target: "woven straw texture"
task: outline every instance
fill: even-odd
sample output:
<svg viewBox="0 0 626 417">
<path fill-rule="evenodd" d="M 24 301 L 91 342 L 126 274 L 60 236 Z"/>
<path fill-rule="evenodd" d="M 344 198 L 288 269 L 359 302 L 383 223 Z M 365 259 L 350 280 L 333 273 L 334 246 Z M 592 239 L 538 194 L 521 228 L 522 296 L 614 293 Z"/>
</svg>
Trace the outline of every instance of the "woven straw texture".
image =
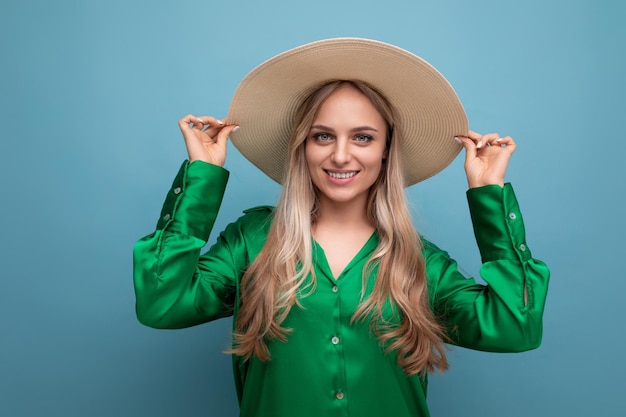
<svg viewBox="0 0 626 417">
<path fill-rule="evenodd" d="M 402 144 L 406 183 L 407 186 L 423 180 L 437 173 L 451 163 L 462 147 L 453 140 L 454 136 L 468 134 L 467 118 L 459 98 L 447 80 L 431 65 L 414 54 L 392 45 L 377 41 L 355 38 L 336 38 L 307 44 L 282 53 L 259 65 L 242 80 L 233 97 L 227 120 L 242 127 L 230 137 L 232 142 L 244 156 L 271 178 L 280 183 L 285 173 L 288 141 L 292 130 L 294 114 L 302 101 L 313 91 L 326 82 L 333 80 L 359 80 L 371 85 L 386 97 L 394 109 L 397 121 L 397 129 Z"/>
</svg>

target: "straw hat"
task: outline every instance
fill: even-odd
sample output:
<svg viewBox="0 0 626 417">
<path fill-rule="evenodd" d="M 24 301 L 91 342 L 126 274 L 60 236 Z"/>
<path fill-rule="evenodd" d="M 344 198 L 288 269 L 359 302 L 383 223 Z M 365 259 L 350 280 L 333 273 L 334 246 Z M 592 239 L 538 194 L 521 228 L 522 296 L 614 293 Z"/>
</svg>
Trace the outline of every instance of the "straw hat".
<svg viewBox="0 0 626 417">
<path fill-rule="evenodd" d="M 287 150 L 296 110 L 306 97 L 322 85 L 333 80 L 356 80 L 364 82 L 382 93 L 392 105 L 397 120 L 396 127 L 402 140 L 402 156 L 404 160 L 406 185 L 411 185 L 434 175 L 450 164 L 462 148 L 453 138 L 468 133 L 467 118 L 459 98 L 447 80 L 431 65 L 419 57 L 396 46 L 372 40 L 356 38 L 337 38 L 313 42 L 284 52 L 266 61 L 251 71 L 241 82 L 234 94 L 227 119 L 229 123 L 241 125 L 241 129 L 231 135 L 232 142 L 244 156 L 271 178 L 280 183 L 287 167 Z"/>
</svg>

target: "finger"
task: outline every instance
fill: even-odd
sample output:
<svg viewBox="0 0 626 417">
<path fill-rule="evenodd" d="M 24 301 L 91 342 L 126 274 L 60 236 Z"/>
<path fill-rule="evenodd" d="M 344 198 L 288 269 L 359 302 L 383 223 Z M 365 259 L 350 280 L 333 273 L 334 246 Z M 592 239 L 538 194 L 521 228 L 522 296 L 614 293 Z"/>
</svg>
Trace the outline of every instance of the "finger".
<svg viewBox="0 0 626 417">
<path fill-rule="evenodd" d="M 225 125 L 224 121 L 223 121 L 212 116 L 202 116 L 198 118 L 203 124 L 204 133 L 213 138 Z"/>
<path fill-rule="evenodd" d="M 231 126 L 226 123 L 222 122 L 221 124 L 213 123 L 207 124 L 203 132 L 209 136 L 209 137 L 214 138 L 216 139 L 216 135 L 223 129 L 226 127 Z"/>
<path fill-rule="evenodd" d="M 198 117 L 192 114 L 189 114 L 179 120 L 179 126 L 182 130 L 185 127 L 193 128 L 198 130 L 202 129 L 206 126 L 213 126 L 220 127 L 224 125 L 224 123 L 214 117 L 210 116 L 200 116 Z"/>
<path fill-rule="evenodd" d="M 216 142 L 220 147 L 225 148 L 227 143 L 228 137 L 235 131 L 239 129 L 239 125 L 228 125 L 220 130 L 216 138 Z"/>
<path fill-rule="evenodd" d="M 470 160 L 476 157 L 477 150 L 476 149 L 475 143 L 473 139 L 466 136 L 457 136 L 455 139 L 465 148 L 466 152 L 466 161 Z"/>
<path fill-rule="evenodd" d="M 516 143 L 515 142 L 510 136 L 506 136 L 506 137 L 499 138 L 494 141 L 494 144 L 508 149 L 511 153 L 515 151 L 516 147 Z"/>
<path fill-rule="evenodd" d="M 191 114 L 189 114 L 179 119 L 178 123 L 179 127 L 182 131 L 186 130 L 190 128 L 190 125 L 196 117 Z"/>
<path fill-rule="evenodd" d="M 203 133 L 212 138 L 214 138 L 223 127 L 224 126 L 218 126 L 208 125 L 204 128 Z"/>
<path fill-rule="evenodd" d="M 204 127 L 204 123 L 200 117 L 194 117 L 192 118 L 191 119 L 191 127 L 194 129 L 198 130 L 202 130 Z"/>
<path fill-rule="evenodd" d="M 476 147 L 480 149 L 484 145 L 487 143 L 485 139 L 488 135 L 483 135 L 474 131 L 469 130 L 467 135 L 458 136 L 458 137 L 462 137 L 470 139 L 476 144 Z M 495 140 L 497 138 L 497 134 L 495 134 L 496 135 Z M 494 134 L 490 134 L 490 135 L 494 135 Z"/>
<path fill-rule="evenodd" d="M 203 125 L 208 126 L 213 126 L 217 127 L 218 126 L 222 127 L 225 125 L 223 121 L 216 118 L 212 116 L 201 116 L 197 118 Z"/>
<path fill-rule="evenodd" d="M 465 136 L 476 141 L 481 139 L 483 135 L 474 131 L 470 130 L 467 132 L 469 132 L 467 136 Z"/>
<path fill-rule="evenodd" d="M 488 133 L 490 134 L 483 135 L 481 139 L 477 142 L 476 146 L 478 149 L 483 148 L 483 147 L 492 145 L 496 140 L 500 138 L 499 134 L 497 133 Z"/>
<path fill-rule="evenodd" d="M 184 132 L 190 129 L 194 129 L 198 130 L 203 128 L 203 123 L 201 119 L 192 114 L 188 114 L 179 120 L 178 124 L 180 129 Z"/>
</svg>

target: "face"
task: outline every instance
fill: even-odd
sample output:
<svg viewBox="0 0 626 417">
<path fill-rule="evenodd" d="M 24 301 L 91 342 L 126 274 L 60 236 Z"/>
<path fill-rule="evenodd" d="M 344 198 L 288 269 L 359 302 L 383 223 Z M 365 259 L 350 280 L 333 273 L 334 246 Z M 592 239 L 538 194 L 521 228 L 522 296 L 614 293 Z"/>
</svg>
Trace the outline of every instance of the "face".
<svg viewBox="0 0 626 417">
<path fill-rule="evenodd" d="M 355 88 L 349 85 L 343 85 L 333 92 L 322 104 L 307 137 L 305 153 L 310 175 L 313 183 L 319 191 L 319 199 L 322 206 L 326 203 L 357 204 L 365 208 L 369 189 L 377 179 L 382 168 L 386 152 L 386 138 L 387 126 L 383 118 L 368 98 Z"/>
</svg>

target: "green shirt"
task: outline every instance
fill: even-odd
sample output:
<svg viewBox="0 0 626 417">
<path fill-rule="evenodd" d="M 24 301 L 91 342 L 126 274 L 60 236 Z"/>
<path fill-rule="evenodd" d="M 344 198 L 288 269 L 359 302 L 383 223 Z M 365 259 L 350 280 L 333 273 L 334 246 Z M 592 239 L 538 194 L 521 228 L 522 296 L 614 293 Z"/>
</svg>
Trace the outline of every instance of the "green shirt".
<svg viewBox="0 0 626 417">
<path fill-rule="evenodd" d="M 242 416 L 282 417 L 357 416 L 428 416 L 425 375 L 406 376 L 398 365 L 394 354 L 385 354 L 368 323 L 350 323 L 359 302 L 364 264 L 374 251 L 379 240 L 374 233 L 338 278 L 333 277 L 322 248 L 315 243 L 313 258 L 318 283 L 313 293 L 300 299 L 303 308 L 293 307 L 283 325 L 293 329 L 286 343 L 275 341 L 268 343 L 272 359 L 264 362 L 254 358 L 247 362 L 233 355 L 234 376 Z M 264 245 L 272 216 L 272 209 L 267 207 L 252 208 L 225 229 L 207 252 L 201 255 L 217 215 L 228 177 L 226 169 L 201 162 L 182 166 L 167 197 L 155 232 L 138 241 L 134 250 L 134 275 L 137 315 L 141 322 L 154 328 L 182 328 L 237 314 L 240 299 L 239 286 L 242 275 Z M 511 185 L 507 184 L 502 188 L 497 185 L 468 190 L 467 194 L 476 236 L 483 262 L 480 275 L 489 285 L 481 285 L 463 276 L 448 254 L 425 240 L 423 254 L 425 258 L 430 302 L 436 316 L 444 318 L 452 343 L 474 349 L 504 352 L 522 351 L 536 348 L 541 342 L 543 311 L 550 273 L 544 263 L 533 258 L 526 244 L 523 222 Z M 525 287 L 529 298 L 524 299 Z"/>
</svg>

